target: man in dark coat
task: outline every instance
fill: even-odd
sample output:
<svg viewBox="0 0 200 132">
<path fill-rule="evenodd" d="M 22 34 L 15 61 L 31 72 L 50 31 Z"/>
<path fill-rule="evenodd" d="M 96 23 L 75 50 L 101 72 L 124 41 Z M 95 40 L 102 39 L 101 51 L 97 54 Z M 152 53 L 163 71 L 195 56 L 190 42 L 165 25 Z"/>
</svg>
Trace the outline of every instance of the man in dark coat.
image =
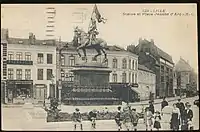
<svg viewBox="0 0 200 132">
<path fill-rule="evenodd" d="M 166 106 L 168 106 L 168 102 L 164 99 L 166 98 L 164 97 L 162 102 L 161 103 L 161 110 Z"/>
<path fill-rule="evenodd" d="M 177 105 L 177 109 L 178 107 L 180 111 L 180 123 L 183 124 L 184 117 L 184 113 L 185 107 L 183 102 L 181 102 L 181 99 L 178 99 Z"/>
<path fill-rule="evenodd" d="M 190 106 L 189 102 L 188 102 L 185 104 L 186 108 L 184 111 L 183 118 L 184 116 L 184 121 L 186 125 L 187 130 L 191 130 L 191 124 L 193 116 L 193 111 L 189 108 L 191 108 L 191 104 Z"/>
<path fill-rule="evenodd" d="M 149 101 L 149 112 L 150 110 L 153 115 L 155 111 L 154 107 L 153 102 L 154 101 Z"/>
</svg>

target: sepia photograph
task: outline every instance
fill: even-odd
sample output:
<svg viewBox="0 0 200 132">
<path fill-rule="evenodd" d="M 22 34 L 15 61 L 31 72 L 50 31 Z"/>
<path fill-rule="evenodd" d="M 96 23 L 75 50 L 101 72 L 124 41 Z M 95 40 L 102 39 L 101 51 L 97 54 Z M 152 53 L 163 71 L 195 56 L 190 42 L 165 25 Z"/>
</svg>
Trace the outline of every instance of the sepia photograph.
<svg viewBox="0 0 200 132">
<path fill-rule="evenodd" d="M 127 4 L 102 4 L 98 3 L 88 4 L 67 4 L 1 4 L 1 126 L 3 131 L 122 131 L 157 131 L 170 130 L 172 131 L 199 130 L 199 106 L 198 61 L 197 8 L 197 3 L 177 3 Z"/>
</svg>

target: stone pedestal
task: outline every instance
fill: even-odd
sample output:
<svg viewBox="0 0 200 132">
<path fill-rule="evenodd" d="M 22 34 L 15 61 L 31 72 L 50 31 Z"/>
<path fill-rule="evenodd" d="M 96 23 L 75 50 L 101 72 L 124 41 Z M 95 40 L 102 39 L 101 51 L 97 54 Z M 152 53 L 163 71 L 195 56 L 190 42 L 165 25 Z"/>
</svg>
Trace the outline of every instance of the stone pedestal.
<svg viewBox="0 0 200 132">
<path fill-rule="evenodd" d="M 75 66 L 74 69 L 70 70 L 74 73 L 74 82 L 71 88 L 70 98 L 65 98 L 65 102 L 69 102 L 66 104 L 83 105 L 110 105 L 115 104 L 117 105 L 121 103 L 116 97 L 114 93 L 112 91 L 109 82 L 109 75 L 111 71 L 108 67 L 101 63 L 95 62 L 90 62 L 86 63 L 82 63 Z"/>
</svg>

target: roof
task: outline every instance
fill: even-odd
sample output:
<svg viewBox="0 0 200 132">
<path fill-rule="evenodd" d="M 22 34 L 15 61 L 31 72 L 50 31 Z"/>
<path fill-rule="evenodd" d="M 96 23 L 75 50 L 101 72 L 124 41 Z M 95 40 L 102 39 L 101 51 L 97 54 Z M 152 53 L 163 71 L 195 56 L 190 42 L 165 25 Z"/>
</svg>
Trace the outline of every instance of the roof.
<svg viewBox="0 0 200 132">
<path fill-rule="evenodd" d="M 59 45 L 63 45 L 67 43 L 65 42 L 64 42 L 60 41 L 62 42 L 50 40 L 40 40 L 36 39 L 35 42 L 36 43 L 32 45 L 45 45 L 42 43 L 46 42 L 46 45 L 51 46 L 55 46 L 55 44 L 57 45 L 61 44 Z M 8 40 L 8 44 L 20 44 L 18 43 L 22 44 L 25 44 L 26 45 L 30 44 L 30 40 L 25 38 L 8 38 L 7 42 Z"/>
<path fill-rule="evenodd" d="M 145 39 L 144 40 L 140 40 L 140 43 L 138 45 L 139 47 L 143 45 L 144 44 L 152 44 L 153 48 L 155 48 L 156 51 L 158 56 L 162 58 L 163 59 L 167 60 L 168 62 L 173 63 L 172 56 L 171 56 L 156 46 L 153 41 L 149 41 Z"/>
<path fill-rule="evenodd" d="M 180 59 L 175 66 L 175 71 L 181 72 L 186 71 L 192 71 L 192 69 L 188 62 L 186 61 L 182 58 L 180 58 Z"/>
<path fill-rule="evenodd" d="M 115 45 L 113 46 L 107 46 L 108 50 L 113 51 L 127 51 L 125 49 Z"/>
<path fill-rule="evenodd" d="M 170 62 L 171 63 L 173 63 L 172 56 L 171 56 L 156 46 L 158 55 L 162 58 Z"/>
<path fill-rule="evenodd" d="M 138 65 L 138 69 L 141 70 L 148 72 L 154 73 L 154 72 L 143 65 L 139 64 Z"/>
</svg>

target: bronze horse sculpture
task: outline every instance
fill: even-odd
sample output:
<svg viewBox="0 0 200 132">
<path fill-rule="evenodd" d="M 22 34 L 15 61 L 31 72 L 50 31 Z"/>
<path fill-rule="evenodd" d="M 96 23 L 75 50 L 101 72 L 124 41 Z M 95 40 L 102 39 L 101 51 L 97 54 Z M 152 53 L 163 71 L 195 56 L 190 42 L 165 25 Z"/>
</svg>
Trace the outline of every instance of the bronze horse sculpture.
<svg viewBox="0 0 200 132">
<path fill-rule="evenodd" d="M 107 42 L 104 40 L 100 38 L 96 38 L 96 40 L 91 42 L 93 43 L 91 44 L 86 44 L 85 46 L 86 40 L 88 43 L 89 36 L 88 38 L 88 34 L 81 29 L 80 30 L 77 26 L 74 31 L 74 33 L 73 44 L 77 46 L 77 49 L 76 49 L 79 56 L 80 57 L 87 62 L 86 48 L 87 49 L 94 49 L 96 50 L 98 54 L 93 57 L 92 59 L 93 61 L 97 61 L 97 57 L 101 55 L 103 51 L 104 57 L 102 64 L 103 63 L 104 63 L 108 61 L 106 52 L 105 51 L 106 47 L 107 49 Z M 82 57 L 79 50 L 82 50 L 84 55 L 84 57 Z"/>
</svg>

